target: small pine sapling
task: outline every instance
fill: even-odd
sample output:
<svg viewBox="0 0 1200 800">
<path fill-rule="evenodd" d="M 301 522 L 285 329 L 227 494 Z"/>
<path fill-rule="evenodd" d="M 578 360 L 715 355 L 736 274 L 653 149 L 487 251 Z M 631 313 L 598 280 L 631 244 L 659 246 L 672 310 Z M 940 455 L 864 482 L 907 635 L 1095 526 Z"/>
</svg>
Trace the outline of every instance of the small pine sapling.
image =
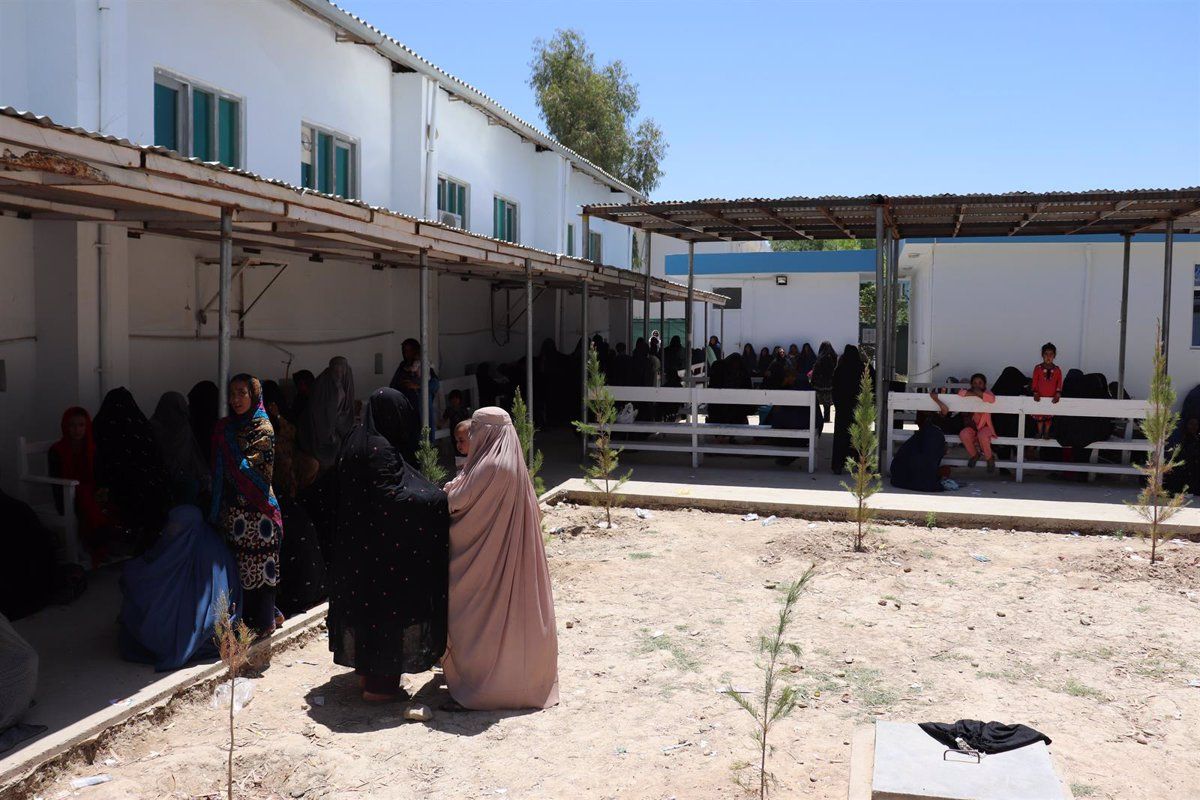
<svg viewBox="0 0 1200 800">
<path fill-rule="evenodd" d="M 251 647 L 256 639 L 254 633 L 239 617 L 235 622 L 231 616 L 227 595 L 221 595 L 217 601 L 219 611 L 214 627 L 214 637 L 221 660 L 225 666 L 230 690 L 228 723 L 229 729 L 229 747 L 227 765 L 227 782 L 228 800 L 233 800 L 233 757 L 235 745 L 234 705 L 236 681 L 241 672 L 249 665 Z"/>
<path fill-rule="evenodd" d="M 860 383 L 859 395 L 850 429 L 850 435 L 853 452 L 847 459 L 845 466 L 850 478 L 840 484 L 855 497 L 856 505 L 852 512 L 856 527 L 853 545 L 854 552 L 865 552 L 864 541 L 872 513 L 866 501 L 880 489 L 881 481 L 878 465 L 878 443 L 875 432 L 876 414 L 874 390 L 868 368 L 864 365 Z"/>
<path fill-rule="evenodd" d="M 1149 524 L 1145 534 L 1151 541 L 1151 566 L 1157 561 L 1157 546 L 1160 540 L 1172 538 L 1161 526 L 1186 504 L 1186 487 L 1177 494 L 1172 494 L 1164 485 L 1167 474 L 1181 465 L 1178 447 L 1170 448 L 1169 439 L 1179 425 L 1180 414 L 1172 410 L 1177 397 L 1166 369 L 1166 358 L 1163 351 L 1160 326 L 1157 332 L 1147 416 L 1140 424 L 1141 431 L 1152 448 L 1147 454 L 1146 462 L 1138 468 L 1145 477 L 1145 483 L 1136 500 L 1128 505 Z"/>
<path fill-rule="evenodd" d="M 758 786 L 760 800 L 766 797 L 768 786 L 774 780 L 766 768 L 767 758 L 772 749 L 769 744 L 769 735 L 775 723 L 787 717 L 795 709 L 798 699 L 796 688 L 783 682 L 784 668 L 779 661 L 786 651 L 797 657 L 801 654 L 798 646 L 785 640 L 797 602 L 815 572 L 815 563 L 796 581 L 787 586 L 776 623 L 768 635 L 762 635 L 759 639 L 760 660 L 757 665 L 763 672 L 762 695 L 751 699 L 750 693 L 737 691 L 731 686 L 724 692 L 754 719 L 755 727 L 753 736 L 760 757 Z"/>
<path fill-rule="evenodd" d="M 512 418 L 521 446 L 522 453 L 526 460 L 530 478 L 537 496 L 541 497 L 546 491 L 545 483 L 539 474 L 543 464 L 543 456 L 540 450 L 534 449 L 534 439 L 537 432 L 522 396 L 521 389 L 516 387 L 512 407 Z"/>
<path fill-rule="evenodd" d="M 632 470 L 628 470 L 623 476 L 617 476 L 621 449 L 612 447 L 611 427 L 617 420 L 616 399 L 606 385 L 596 349 L 593 345 L 588 351 L 587 374 L 587 399 L 586 406 L 593 420 L 573 421 L 574 427 L 586 436 L 594 437 L 592 451 L 592 464 L 585 468 L 585 480 L 588 486 L 601 494 L 606 513 L 607 528 L 612 528 L 612 507 L 617 504 L 616 492 L 630 477 Z"/>
<path fill-rule="evenodd" d="M 421 429 L 420 442 L 416 452 L 418 470 L 428 481 L 438 487 L 442 486 L 446 479 L 448 474 L 445 468 L 441 465 L 439 453 L 433 444 L 430 428 L 426 426 Z"/>
</svg>

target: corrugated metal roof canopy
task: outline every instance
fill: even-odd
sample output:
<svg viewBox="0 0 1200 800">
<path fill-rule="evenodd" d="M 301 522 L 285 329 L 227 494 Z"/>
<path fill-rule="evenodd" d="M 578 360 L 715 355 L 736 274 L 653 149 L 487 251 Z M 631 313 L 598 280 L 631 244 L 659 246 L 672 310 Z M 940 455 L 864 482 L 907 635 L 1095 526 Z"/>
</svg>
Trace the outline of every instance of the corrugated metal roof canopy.
<svg viewBox="0 0 1200 800">
<path fill-rule="evenodd" d="M 413 268 L 423 250 L 432 269 L 463 276 L 506 281 L 523 281 L 527 258 L 537 285 L 578 289 L 585 280 L 595 295 L 626 299 L 646 291 L 646 275 L 498 240 L 350 200 L 325 195 L 224 166 L 186 158 L 163 148 L 140 146 L 129 141 L 56 124 L 48 119 L 0 106 L 0 211 L 28 219 L 87 221 L 123 226 L 134 235 L 153 234 L 218 243 L 221 208 L 233 210 L 233 242 L 237 247 L 306 255 L 311 258 L 368 263 L 379 268 Z M 649 290 L 652 300 L 679 300 L 688 297 L 684 285 L 651 277 Z M 698 292 L 696 299 L 723 306 L 724 296 Z"/>
<path fill-rule="evenodd" d="M 875 238 L 876 207 L 883 206 L 886 226 L 896 238 L 1055 235 L 1091 233 L 1139 233 L 1163 230 L 1167 221 L 1174 220 L 1176 232 L 1200 232 L 1200 188 L 1033 193 L 909 196 L 750 198 L 735 200 L 711 199 L 695 201 L 586 205 L 584 214 L 687 241 L 710 241 Z"/>
</svg>

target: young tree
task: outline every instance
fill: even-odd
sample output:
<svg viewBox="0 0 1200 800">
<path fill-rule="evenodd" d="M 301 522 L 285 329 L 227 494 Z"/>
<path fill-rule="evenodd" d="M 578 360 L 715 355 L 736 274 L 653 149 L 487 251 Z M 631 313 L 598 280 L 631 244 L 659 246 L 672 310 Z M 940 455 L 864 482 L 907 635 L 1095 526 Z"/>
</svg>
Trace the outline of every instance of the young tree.
<svg viewBox="0 0 1200 800">
<path fill-rule="evenodd" d="M 1179 511 L 1186 503 L 1186 487 L 1178 494 L 1173 494 L 1163 486 L 1166 475 L 1181 464 L 1178 458 L 1178 447 L 1169 449 L 1168 440 L 1179 424 L 1180 414 L 1173 411 L 1176 395 L 1166 368 L 1166 358 L 1163 351 L 1160 324 L 1157 331 L 1147 418 L 1139 425 L 1145 437 L 1152 447 L 1145 462 L 1139 469 L 1145 477 L 1145 483 L 1136 501 L 1130 504 L 1131 508 L 1149 524 L 1146 534 L 1151 540 L 1151 566 L 1156 561 L 1158 540 L 1171 538 L 1170 534 L 1162 529 L 1162 525 Z"/>
<path fill-rule="evenodd" d="M 881 477 L 878 468 L 878 443 L 874 429 L 876 418 L 875 398 L 869 369 L 864 365 L 860 383 L 860 390 L 850 431 L 852 454 L 847 457 L 845 468 L 850 478 L 841 485 L 854 496 L 857 504 L 852 514 L 857 526 L 853 544 L 853 552 L 865 552 L 864 539 L 872 514 L 871 510 L 867 505 L 867 500 L 880 489 Z"/>
<path fill-rule="evenodd" d="M 606 513 L 607 527 L 612 528 L 611 511 L 617 500 L 616 492 L 628 479 L 633 470 L 629 470 L 623 475 L 617 478 L 620 450 L 611 445 L 611 426 L 616 422 L 617 416 L 616 400 L 606 384 L 595 347 L 591 346 L 588 351 L 587 374 L 587 409 L 594 421 L 573 421 L 573 425 L 586 436 L 594 437 L 592 452 L 592 464 L 585 469 L 585 479 L 588 486 L 601 493 Z"/>
<path fill-rule="evenodd" d="M 755 720 L 754 739 L 759 748 L 759 795 L 761 800 L 766 796 L 768 784 L 773 779 L 766 769 L 766 762 L 770 749 L 768 738 L 774 723 L 787 717 L 796 707 L 797 697 L 794 687 L 785 684 L 780 686 L 783 670 L 779 661 L 785 650 L 799 658 L 799 646 L 786 641 L 786 636 L 797 601 L 814 574 L 814 564 L 795 582 L 787 586 L 776 624 L 769 635 L 759 636 L 759 651 L 762 658 L 757 664 L 763 672 L 763 690 L 756 703 L 749 695 L 729 687 L 725 692 Z"/>
<path fill-rule="evenodd" d="M 437 448 L 433 445 L 430 428 L 426 426 L 421 429 L 420 440 L 416 453 L 420 473 L 431 483 L 440 488 L 446 480 L 447 472 L 441 464 Z"/>
<path fill-rule="evenodd" d="M 599 67 L 582 34 L 576 30 L 560 29 L 550 41 L 534 40 L 529 85 L 534 89 L 541 114 L 551 135 L 595 164 L 646 194 L 656 188 L 662 177 L 661 163 L 667 148 L 662 131 L 652 119 L 644 119 L 634 128 L 634 120 L 640 107 L 637 87 L 619 59 Z"/>
<path fill-rule="evenodd" d="M 512 419 L 521 444 L 522 453 L 527 462 L 527 467 L 535 492 L 538 497 L 545 493 L 546 489 L 543 479 L 538 474 L 543 464 L 543 456 L 540 450 L 534 449 L 534 439 L 537 431 L 529 417 L 528 408 L 523 399 L 520 387 L 516 387 L 512 407 Z"/>
<path fill-rule="evenodd" d="M 240 674 L 249 664 L 249 652 L 255 636 L 242 619 L 233 620 L 230 614 L 228 598 L 223 595 L 217 601 L 220 610 L 214 628 L 215 638 L 220 658 L 225 666 L 230 689 L 228 722 L 229 730 L 229 747 L 227 765 L 228 800 L 233 800 L 233 757 L 235 745 L 235 730 L 234 725 L 236 680 Z"/>
</svg>

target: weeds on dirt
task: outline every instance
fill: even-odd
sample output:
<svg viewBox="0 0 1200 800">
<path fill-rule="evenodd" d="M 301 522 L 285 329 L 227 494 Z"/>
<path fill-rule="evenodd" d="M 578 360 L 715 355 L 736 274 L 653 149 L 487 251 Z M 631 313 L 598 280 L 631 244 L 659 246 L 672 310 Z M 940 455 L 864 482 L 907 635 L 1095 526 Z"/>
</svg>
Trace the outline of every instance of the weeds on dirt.
<svg viewBox="0 0 1200 800">
<path fill-rule="evenodd" d="M 618 477 L 620 448 L 613 448 L 611 438 L 611 427 L 617 420 L 616 400 L 607 386 L 596 349 L 593 345 L 588 351 L 587 374 L 587 397 L 586 406 L 594 421 L 581 420 L 572 422 L 574 427 L 586 436 L 594 437 L 592 452 L 592 464 L 585 469 L 585 480 L 588 486 L 600 493 L 606 514 L 607 528 L 612 528 L 612 509 L 617 503 L 616 491 L 629 479 L 632 469 Z"/>
<path fill-rule="evenodd" d="M 869 370 L 865 364 L 860 381 L 859 395 L 850 429 L 852 452 L 847 458 L 845 468 L 851 478 L 841 484 L 856 499 L 856 507 L 851 511 L 856 527 L 853 545 L 854 552 L 865 552 L 864 540 L 872 514 L 866 501 L 880 489 L 878 441 L 874 428 L 876 421 L 875 397 Z"/>
<path fill-rule="evenodd" d="M 511 417 L 519 439 L 529 475 L 534 488 L 535 494 L 539 497 L 545 493 L 546 489 L 545 483 L 539 474 L 543 464 L 543 455 L 541 451 L 535 449 L 534 444 L 536 429 L 530 416 L 528 408 L 522 396 L 520 387 L 516 387 L 514 394 Z"/>
<path fill-rule="evenodd" d="M 666 651 L 671 655 L 673 664 L 681 671 L 688 672 L 699 672 L 700 663 L 681 644 L 664 633 L 653 635 L 643 629 L 643 633 L 645 637 L 640 646 L 640 652 L 645 653 L 657 651 Z"/>
<path fill-rule="evenodd" d="M 651 553 L 645 552 L 632 552 L 628 554 L 629 558 L 633 560 L 641 560 L 653 558 L 655 556 Z"/>
<path fill-rule="evenodd" d="M 1166 357 L 1163 351 L 1161 325 L 1161 320 L 1156 330 L 1156 341 L 1147 415 L 1139 427 L 1152 448 L 1147 454 L 1146 462 L 1138 468 L 1145 478 L 1145 484 L 1136 501 L 1128 505 L 1149 524 L 1145 534 L 1151 540 L 1151 567 L 1157 559 L 1157 547 L 1160 539 L 1172 538 L 1160 528 L 1186 504 L 1186 487 L 1178 494 L 1172 494 L 1164 485 L 1165 475 L 1181 465 L 1178 446 L 1168 450 L 1168 440 L 1178 428 L 1180 416 L 1173 408 L 1176 398 L 1167 369 Z"/>
<path fill-rule="evenodd" d="M 1093 797 L 1097 795 L 1098 791 L 1097 787 L 1087 784 L 1073 782 L 1071 785 L 1071 792 L 1075 798 Z"/>
<path fill-rule="evenodd" d="M 445 468 L 441 465 L 439 454 L 432 441 L 431 430 L 426 426 L 421 429 L 420 436 L 420 442 L 416 451 L 418 470 L 429 482 L 440 488 L 444 484 L 448 474 Z"/>
<path fill-rule="evenodd" d="M 214 626 L 215 640 L 221 660 L 225 666 L 230 690 L 228 723 L 229 727 L 229 746 L 227 768 L 228 800 L 233 800 L 233 760 L 235 745 L 234 715 L 236 679 L 249 663 L 249 652 L 256 636 L 240 617 L 235 623 L 231 617 L 227 595 L 222 595 L 217 601 L 219 612 Z"/>
<path fill-rule="evenodd" d="M 931 510 L 926 513 L 925 520 L 925 524 L 927 528 L 932 529 L 936 528 L 938 524 L 936 512 Z"/>
<path fill-rule="evenodd" d="M 1097 700 L 1105 700 L 1106 698 L 1103 692 L 1081 683 L 1073 678 L 1069 678 L 1059 690 L 1073 697 L 1079 697 Z"/>
<path fill-rule="evenodd" d="M 759 637 L 759 651 L 762 659 L 757 663 L 763 673 L 763 686 L 761 695 L 751 699 L 750 695 L 728 687 L 725 693 L 755 720 L 754 740 L 759 745 L 758 792 L 760 800 L 766 797 L 768 785 L 775 780 L 766 770 L 767 755 L 770 751 L 769 735 L 774 723 L 787 717 L 796 707 L 798 695 L 794 687 L 781 683 L 784 672 L 779 659 L 787 651 L 798 657 L 800 653 L 799 647 L 785 639 L 791 623 L 796 604 L 815 573 L 814 564 L 800 578 L 787 587 L 776 624 L 769 634 Z"/>
</svg>

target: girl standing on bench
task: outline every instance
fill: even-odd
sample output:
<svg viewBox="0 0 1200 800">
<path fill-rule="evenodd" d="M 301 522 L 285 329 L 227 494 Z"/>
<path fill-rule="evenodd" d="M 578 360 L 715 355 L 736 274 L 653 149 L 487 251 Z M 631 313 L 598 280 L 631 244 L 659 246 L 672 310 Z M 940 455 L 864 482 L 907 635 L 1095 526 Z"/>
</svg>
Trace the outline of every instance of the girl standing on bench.
<svg viewBox="0 0 1200 800">
<path fill-rule="evenodd" d="M 1064 380 L 1061 368 L 1054 363 L 1056 356 L 1056 346 L 1048 341 L 1041 349 L 1042 361 L 1033 368 L 1031 386 L 1035 402 L 1045 398 L 1050 398 L 1053 404 L 1057 404 L 1061 398 Z M 1044 440 L 1050 438 L 1050 429 L 1053 417 L 1049 415 L 1032 415 L 1037 427 L 1037 437 Z"/>
</svg>

